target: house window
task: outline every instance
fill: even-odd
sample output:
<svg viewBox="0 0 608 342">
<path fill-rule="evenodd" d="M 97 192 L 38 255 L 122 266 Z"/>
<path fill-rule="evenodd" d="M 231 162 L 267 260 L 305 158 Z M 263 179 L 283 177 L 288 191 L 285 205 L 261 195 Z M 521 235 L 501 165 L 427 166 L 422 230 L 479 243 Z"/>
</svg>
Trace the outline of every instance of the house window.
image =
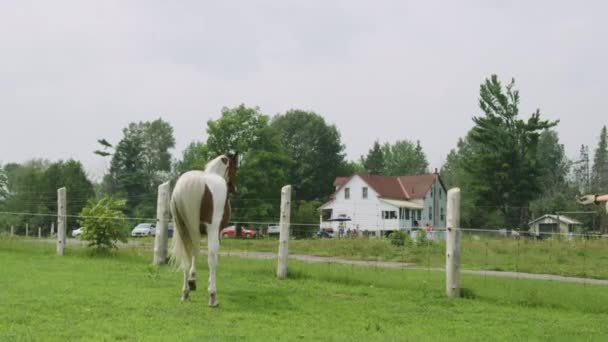
<svg viewBox="0 0 608 342">
<path fill-rule="evenodd" d="M 346 200 L 350 199 L 350 188 L 345 188 L 345 199 L 348 199 Z"/>
<path fill-rule="evenodd" d="M 430 192 L 430 197 L 433 198 L 434 191 L 434 187 L 431 187 Z"/>
<path fill-rule="evenodd" d="M 405 212 L 405 219 L 408 220 L 410 219 L 410 209 L 407 209 L 406 207 Z"/>
<path fill-rule="evenodd" d="M 439 198 L 442 198 L 442 190 L 443 189 L 439 188 Z"/>
<path fill-rule="evenodd" d="M 441 221 L 444 221 L 445 218 L 444 213 L 444 208 L 440 208 L 440 217 Z"/>
<path fill-rule="evenodd" d="M 420 220 L 421 220 L 422 212 L 422 210 L 417 210 L 417 219 Z"/>
<path fill-rule="evenodd" d="M 362 197 L 363 199 L 367 199 L 368 197 L 368 189 L 367 187 L 363 187 L 362 190 Z"/>
<path fill-rule="evenodd" d="M 382 218 L 386 220 L 389 219 L 397 219 L 397 215 L 396 211 L 382 211 Z"/>
<path fill-rule="evenodd" d="M 333 209 L 322 209 L 321 213 L 322 215 L 322 221 L 325 222 L 329 220 L 331 218 Z"/>
<path fill-rule="evenodd" d="M 432 221 L 432 207 L 429 207 L 428 217 L 430 221 L 431 219 Z"/>
</svg>

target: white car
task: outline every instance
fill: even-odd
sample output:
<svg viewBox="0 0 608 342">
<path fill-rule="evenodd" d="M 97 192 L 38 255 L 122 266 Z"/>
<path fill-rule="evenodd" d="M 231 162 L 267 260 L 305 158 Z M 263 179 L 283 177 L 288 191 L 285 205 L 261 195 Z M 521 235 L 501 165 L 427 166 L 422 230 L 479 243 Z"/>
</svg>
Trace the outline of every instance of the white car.
<svg viewBox="0 0 608 342">
<path fill-rule="evenodd" d="M 275 225 L 273 226 L 269 226 L 267 232 L 268 235 L 280 234 L 280 227 L 279 225 Z"/>
<path fill-rule="evenodd" d="M 155 228 L 154 224 L 148 223 L 140 223 L 132 230 L 131 235 L 133 237 L 137 237 L 152 236 L 154 233 Z"/>
<path fill-rule="evenodd" d="M 75 238 L 81 235 L 83 232 L 84 227 L 79 227 L 78 229 L 72 230 L 71 235 Z"/>
</svg>

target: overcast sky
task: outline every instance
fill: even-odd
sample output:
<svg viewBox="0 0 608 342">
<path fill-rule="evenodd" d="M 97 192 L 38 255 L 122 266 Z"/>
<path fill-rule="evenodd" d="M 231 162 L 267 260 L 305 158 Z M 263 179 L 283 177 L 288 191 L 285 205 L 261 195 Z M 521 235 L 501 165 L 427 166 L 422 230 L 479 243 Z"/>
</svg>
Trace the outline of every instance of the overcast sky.
<svg viewBox="0 0 608 342">
<path fill-rule="evenodd" d="M 205 140 L 206 120 L 218 118 L 222 106 L 258 106 L 269 116 L 294 108 L 313 110 L 340 129 L 349 160 L 366 153 L 374 141 L 420 140 L 432 167 L 439 167 L 450 149 L 472 126 L 471 117 L 480 114 L 477 105 L 479 84 L 493 72 L 505 81 L 515 77 L 522 96 L 521 112 L 527 115 L 538 107 L 546 118 L 562 120 L 557 129 L 570 157 L 577 157 L 581 143 L 595 148 L 600 127 L 608 123 L 605 101 L 608 54 L 608 23 L 605 18 L 608 8 L 606 1 L 329 1 L 110 1 L 0 1 L 0 163 L 19 162 L 32 158 L 81 159 L 93 177 L 104 173 L 105 161 L 92 154 L 98 138 L 106 137 L 114 143 L 121 138 L 121 129 L 131 122 L 161 117 L 175 127 L 176 157 L 192 140 Z"/>
</svg>

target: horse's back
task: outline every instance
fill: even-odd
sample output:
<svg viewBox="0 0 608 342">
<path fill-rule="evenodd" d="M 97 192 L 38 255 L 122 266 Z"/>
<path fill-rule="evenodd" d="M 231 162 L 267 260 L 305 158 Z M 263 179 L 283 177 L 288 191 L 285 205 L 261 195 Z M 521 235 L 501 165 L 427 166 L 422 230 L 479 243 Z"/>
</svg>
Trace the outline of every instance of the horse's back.
<svg viewBox="0 0 608 342">
<path fill-rule="evenodd" d="M 227 185 L 225 179 L 219 175 L 200 171 L 190 171 L 181 175 L 176 183 L 173 193 L 172 198 L 178 208 L 186 212 L 192 225 L 197 225 L 200 220 L 201 206 L 213 206 L 213 217 L 217 217 L 216 212 L 221 210 L 220 217 L 223 210 L 227 195 Z M 203 198 L 211 199 L 213 203 L 202 203 Z M 204 195 L 207 190 L 211 194 Z M 186 213 L 181 214 L 186 216 Z"/>
</svg>

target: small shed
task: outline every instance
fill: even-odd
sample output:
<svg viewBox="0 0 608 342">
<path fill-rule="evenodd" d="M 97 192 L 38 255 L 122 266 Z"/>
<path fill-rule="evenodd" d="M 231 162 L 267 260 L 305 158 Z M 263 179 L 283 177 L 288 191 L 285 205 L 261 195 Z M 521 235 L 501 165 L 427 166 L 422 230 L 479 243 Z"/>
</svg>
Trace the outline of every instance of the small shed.
<svg viewBox="0 0 608 342">
<path fill-rule="evenodd" d="M 577 227 L 581 226 L 583 224 L 581 222 L 567 216 L 561 215 L 554 215 L 546 214 L 534 220 L 529 222 L 530 227 L 529 231 L 534 234 L 537 235 L 545 233 L 556 233 L 567 234 L 572 231 Z"/>
</svg>

